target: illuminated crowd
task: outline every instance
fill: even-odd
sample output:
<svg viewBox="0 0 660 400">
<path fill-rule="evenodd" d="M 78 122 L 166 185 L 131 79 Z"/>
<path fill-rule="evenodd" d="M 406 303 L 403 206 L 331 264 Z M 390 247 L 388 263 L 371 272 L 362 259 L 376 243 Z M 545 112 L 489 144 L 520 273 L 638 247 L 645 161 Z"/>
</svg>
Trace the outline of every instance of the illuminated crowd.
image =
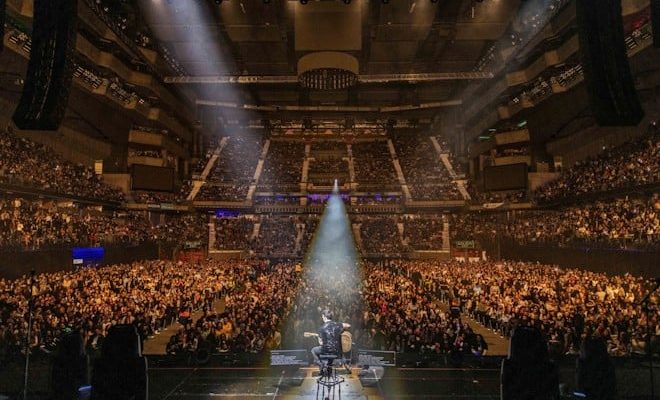
<svg viewBox="0 0 660 400">
<path fill-rule="evenodd" d="M 67 161 L 47 147 L 27 139 L 20 138 L 6 131 L 0 130 L 0 183 L 24 186 L 59 195 L 80 197 L 106 201 L 122 201 L 125 197 L 120 190 L 104 183 L 100 177 L 89 167 Z"/>
<path fill-rule="evenodd" d="M 146 212 L 131 212 L 120 210 L 102 210 L 101 207 L 85 205 L 64 201 L 41 199 L 36 200 L 19 197 L 7 197 L 0 200 L 0 250 L 33 250 L 49 248 L 63 248 L 108 245 L 135 245 L 149 241 L 163 243 L 182 243 L 186 241 L 198 241 L 203 243 L 207 241 L 208 233 L 203 229 L 208 217 L 200 214 L 174 214 L 163 216 L 163 220 L 151 221 Z"/>
</svg>

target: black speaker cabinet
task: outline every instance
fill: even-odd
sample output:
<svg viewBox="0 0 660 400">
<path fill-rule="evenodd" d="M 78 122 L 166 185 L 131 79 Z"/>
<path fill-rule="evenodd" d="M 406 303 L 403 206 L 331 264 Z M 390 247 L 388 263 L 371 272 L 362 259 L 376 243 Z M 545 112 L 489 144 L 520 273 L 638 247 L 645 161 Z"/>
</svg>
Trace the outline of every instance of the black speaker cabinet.
<svg viewBox="0 0 660 400">
<path fill-rule="evenodd" d="M 73 75 L 73 56 L 75 49 L 77 13 L 77 0 L 34 0 L 34 11 L 32 44 L 26 77 L 22 95 L 13 117 L 15 123 L 19 129 L 42 130 L 57 130 L 63 118 L 68 101 L 68 97 Z"/>
<path fill-rule="evenodd" d="M 577 0 L 576 5 L 581 57 L 584 68 L 586 87 L 589 95 L 591 108 L 599 125 L 604 126 L 631 126 L 639 123 L 644 114 L 639 101 L 630 69 L 624 39 L 621 4 L 621 0 Z"/>
<path fill-rule="evenodd" d="M 660 0 L 650 0 L 651 6 L 652 27 L 653 31 L 653 43 L 655 48 L 660 48 Z"/>
<path fill-rule="evenodd" d="M 92 400 L 148 400 L 147 360 L 142 355 L 141 340 L 134 325 L 117 325 L 110 328 L 107 336 L 102 346 L 101 357 L 95 361 L 92 376 Z"/>
</svg>

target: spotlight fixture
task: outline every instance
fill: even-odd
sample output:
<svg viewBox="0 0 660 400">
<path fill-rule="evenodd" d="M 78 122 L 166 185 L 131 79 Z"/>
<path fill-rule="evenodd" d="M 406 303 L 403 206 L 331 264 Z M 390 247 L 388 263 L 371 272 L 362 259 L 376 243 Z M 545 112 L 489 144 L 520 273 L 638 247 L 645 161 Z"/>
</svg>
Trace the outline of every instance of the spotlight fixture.
<svg viewBox="0 0 660 400">
<path fill-rule="evenodd" d="M 308 3 L 308 0 L 300 0 L 300 4 L 305 5 Z"/>
<path fill-rule="evenodd" d="M 438 3 L 439 0 L 430 0 L 432 4 L 434 4 Z"/>
<path fill-rule="evenodd" d="M 347 5 L 351 3 L 351 0 L 343 0 L 343 3 Z"/>
<path fill-rule="evenodd" d="M 385 4 L 389 4 L 389 0 L 382 0 L 382 3 Z"/>
<path fill-rule="evenodd" d="M 214 0 L 215 4 L 220 5 L 222 5 L 220 4 L 224 1 L 222 0 Z"/>
<path fill-rule="evenodd" d="M 271 2 L 271 0 L 263 0 L 263 3 L 266 4 L 270 4 Z"/>
</svg>

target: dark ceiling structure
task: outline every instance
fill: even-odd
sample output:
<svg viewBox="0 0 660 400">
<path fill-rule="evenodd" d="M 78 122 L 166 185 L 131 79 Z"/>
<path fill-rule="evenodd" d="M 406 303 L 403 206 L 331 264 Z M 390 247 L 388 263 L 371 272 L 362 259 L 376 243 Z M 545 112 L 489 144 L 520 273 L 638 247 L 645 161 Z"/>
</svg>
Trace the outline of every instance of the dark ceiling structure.
<svg viewBox="0 0 660 400">
<path fill-rule="evenodd" d="M 311 1 L 303 6 L 299 1 L 277 0 L 266 2 L 256 0 L 202 1 L 140 0 L 139 5 L 152 35 L 170 51 L 182 68 L 181 75 L 166 77 L 165 82 L 194 90 L 200 109 L 220 110 L 225 118 L 258 119 L 281 118 L 355 119 L 394 118 L 430 121 L 444 109 L 460 106 L 462 89 L 471 81 L 491 78 L 492 74 L 479 70 L 479 61 L 506 33 L 520 5 L 520 0 L 444 0 L 438 3 L 427 0 L 396 0 L 385 4 L 381 1 L 354 0 L 348 4 L 342 1 Z"/>
</svg>

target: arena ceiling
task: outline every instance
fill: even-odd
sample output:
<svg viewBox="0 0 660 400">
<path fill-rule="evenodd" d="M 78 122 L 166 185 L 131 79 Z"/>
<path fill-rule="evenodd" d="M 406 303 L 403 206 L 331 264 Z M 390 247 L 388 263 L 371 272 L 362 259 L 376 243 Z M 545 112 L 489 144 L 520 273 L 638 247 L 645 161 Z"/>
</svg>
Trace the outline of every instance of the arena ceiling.
<svg viewBox="0 0 660 400">
<path fill-rule="evenodd" d="M 379 0 L 354 0 L 347 6 L 341 1 L 311 1 L 306 6 L 291 0 L 272 0 L 267 4 L 260 0 L 225 0 L 219 5 L 214 1 L 141 0 L 140 7 L 153 36 L 170 50 L 185 72 L 183 77 L 172 77 L 172 84 L 194 88 L 199 104 L 222 109 L 229 114 L 278 118 L 287 113 L 297 116 L 310 115 L 380 115 L 389 113 L 400 118 L 430 118 L 444 108 L 460 105 L 460 93 L 467 81 L 464 73 L 474 73 L 479 60 L 491 45 L 505 34 L 521 0 L 443 0 L 433 4 L 430 0 L 392 0 L 385 4 Z M 359 63 L 359 82 L 351 88 L 335 90 L 317 90 L 302 88 L 296 81 L 299 58 L 318 50 L 334 50 L 353 56 Z M 241 75 L 250 83 L 219 83 L 218 77 L 233 79 Z M 403 74 L 395 79 L 373 83 L 376 76 Z M 434 74 L 430 80 L 420 81 L 405 74 Z M 319 40 L 314 44 L 305 39 L 317 35 Z M 485 73 L 469 76 L 483 78 Z"/>
</svg>

